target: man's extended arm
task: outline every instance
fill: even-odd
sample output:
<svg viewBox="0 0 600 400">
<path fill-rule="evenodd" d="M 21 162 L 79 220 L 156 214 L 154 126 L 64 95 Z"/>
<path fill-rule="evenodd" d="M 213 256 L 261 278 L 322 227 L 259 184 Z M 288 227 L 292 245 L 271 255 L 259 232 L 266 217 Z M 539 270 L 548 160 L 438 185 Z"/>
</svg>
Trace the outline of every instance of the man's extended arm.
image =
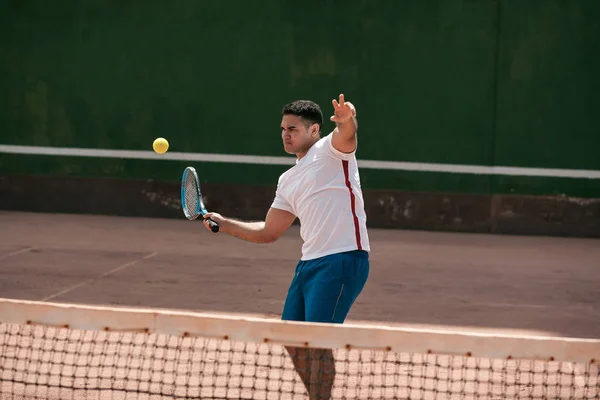
<svg viewBox="0 0 600 400">
<path fill-rule="evenodd" d="M 205 218 L 204 225 L 209 229 L 207 218 L 211 219 L 219 225 L 219 231 L 250 242 L 259 243 L 271 243 L 276 241 L 291 225 L 296 217 L 290 212 L 275 208 L 270 208 L 266 216 L 265 221 L 249 222 L 224 217 L 217 213 L 208 213 L 203 217 Z"/>
<path fill-rule="evenodd" d="M 357 136 L 358 124 L 356 116 L 356 110 L 353 104 L 344 100 L 344 96 L 342 93 L 339 97 L 339 103 L 334 99 L 332 102 L 334 110 L 334 114 L 330 119 L 337 124 L 332 136 L 332 144 L 334 148 L 343 153 L 351 153 L 356 150 L 357 144 Z"/>
</svg>

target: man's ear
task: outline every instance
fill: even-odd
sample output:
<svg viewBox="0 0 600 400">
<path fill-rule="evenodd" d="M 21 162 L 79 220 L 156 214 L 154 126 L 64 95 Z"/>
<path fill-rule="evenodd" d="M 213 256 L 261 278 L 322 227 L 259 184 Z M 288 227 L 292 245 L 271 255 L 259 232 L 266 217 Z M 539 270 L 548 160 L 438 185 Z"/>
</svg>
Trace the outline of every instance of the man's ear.
<svg viewBox="0 0 600 400">
<path fill-rule="evenodd" d="M 314 137 L 320 136 L 319 135 L 319 125 L 317 124 L 312 124 L 310 130 L 311 128 L 311 136 Z"/>
</svg>

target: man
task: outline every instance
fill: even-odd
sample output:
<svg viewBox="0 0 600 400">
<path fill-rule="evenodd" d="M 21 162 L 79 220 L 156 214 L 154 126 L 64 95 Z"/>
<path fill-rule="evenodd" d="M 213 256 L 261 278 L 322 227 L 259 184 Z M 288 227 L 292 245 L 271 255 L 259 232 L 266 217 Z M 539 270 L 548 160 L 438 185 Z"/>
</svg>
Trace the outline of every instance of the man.
<svg viewBox="0 0 600 400">
<path fill-rule="evenodd" d="M 328 136 L 321 137 L 323 118 L 320 107 L 312 101 L 298 100 L 284 106 L 282 111 L 281 132 L 284 148 L 287 153 L 297 155 L 296 164 L 280 176 L 274 201 L 263 222 L 246 222 L 224 217 L 216 213 L 207 213 L 204 218 L 209 218 L 219 224 L 220 231 L 247 241 L 262 243 L 274 242 L 285 232 L 298 216 L 301 225 L 302 255 L 291 283 L 283 310 L 282 319 L 311 322 L 343 323 L 352 305 L 364 287 L 369 273 L 369 240 L 366 225 L 366 217 L 356 157 L 358 127 L 355 107 L 340 94 L 339 101 L 332 100 L 334 115 L 329 119 L 337 124 L 335 128 Z M 288 348 L 290 353 L 312 398 L 327 398 L 333 382 L 333 373 L 324 369 L 334 367 L 331 353 L 306 355 L 305 349 Z M 319 370 L 320 389 L 311 389 L 311 377 L 307 376 L 307 369 L 311 369 L 314 380 L 315 371 Z M 320 365 L 307 367 L 305 362 L 309 359 L 320 358 Z M 322 376 L 329 372 L 331 376 Z M 205 219 L 206 228 L 210 229 Z"/>
</svg>

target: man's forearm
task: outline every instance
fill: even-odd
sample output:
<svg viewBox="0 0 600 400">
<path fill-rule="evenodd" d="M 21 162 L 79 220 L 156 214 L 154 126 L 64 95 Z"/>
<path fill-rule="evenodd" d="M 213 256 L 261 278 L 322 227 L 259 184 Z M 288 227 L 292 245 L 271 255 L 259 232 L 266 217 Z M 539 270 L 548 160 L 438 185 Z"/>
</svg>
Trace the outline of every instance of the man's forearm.
<svg viewBox="0 0 600 400">
<path fill-rule="evenodd" d="M 356 134 L 358 127 L 357 117 L 353 117 L 345 122 L 341 123 L 336 123 L 339 135 L 348 140 L 353 138 Z"/>
<path fill-rule="evenodd" d="M 248 222 L 241 221 L 230 218 L 226 218 L 226 221 L 220 223 L 220 230 L 230 235 L 246 241 L 257 243 L 268 243 L 272 241 L 266 234 L 264 221 Z"/>
</svg>

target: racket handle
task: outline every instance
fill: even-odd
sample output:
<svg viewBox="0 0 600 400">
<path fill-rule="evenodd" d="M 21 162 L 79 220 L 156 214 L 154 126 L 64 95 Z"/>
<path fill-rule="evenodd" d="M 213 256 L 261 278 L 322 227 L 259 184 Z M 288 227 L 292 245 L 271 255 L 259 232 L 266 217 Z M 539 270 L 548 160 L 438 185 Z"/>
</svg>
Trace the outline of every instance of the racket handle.
<svg viewBox="0 0 600 400">
<path fill-rule="evenodd" d="M 213 233 L 217 233 L 219 230 L 219 225 L 209 218 L 208 221 L 209 224 Z"/>
</svg>

